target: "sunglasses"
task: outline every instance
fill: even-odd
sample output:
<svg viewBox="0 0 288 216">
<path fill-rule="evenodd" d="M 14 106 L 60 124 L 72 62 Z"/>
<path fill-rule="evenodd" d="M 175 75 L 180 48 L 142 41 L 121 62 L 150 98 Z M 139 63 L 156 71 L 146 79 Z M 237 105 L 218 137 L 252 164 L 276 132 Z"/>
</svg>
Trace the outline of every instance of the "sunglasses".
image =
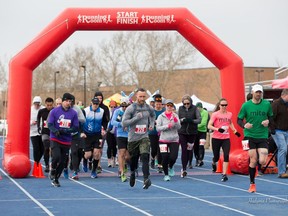
<svg viewBox="0 0 288 216">
<path fill-rule="evenodd" d="M 220 106 L 221 106 L 225 107 L 229 105 L 227 104 L 220 104 Z"/>
<path fill-rule="evenodd" d="M 190 103 L 183 103 L 183 105 L 190 105 Z"/>
<path fill-rule="evenodd" d="M 162 102 L 162 98 L 155 98 L 154 100 L 158 102 Z"/>
<path fill-rule="evenodd" d="M 167 107 L 173 107 L 173 104 L 166 104 Z"/>
<path fill-rule="evenodd" d="M 99 105 L 99 103 L 93 103 L 93 105 Z"/>
</svg>

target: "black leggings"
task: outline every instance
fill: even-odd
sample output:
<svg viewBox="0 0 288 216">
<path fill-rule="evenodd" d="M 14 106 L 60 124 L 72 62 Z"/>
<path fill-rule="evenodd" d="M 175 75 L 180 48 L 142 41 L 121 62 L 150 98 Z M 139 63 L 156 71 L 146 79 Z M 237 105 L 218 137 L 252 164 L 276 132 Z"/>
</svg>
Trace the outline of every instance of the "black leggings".
<svg viewBox="0 0 288 216">
<path fill-rule="evenodd" d="M 195 135 L 194 134 L 190 135 L 183 134 L 179 134 L 179 141 L 181 145 L 181 149 L 182 153 L 181 155 L 182 165 L 182 169 L 185 170 L 186 170 L 189 156 L 189 152 L 192 152 L 192 150 L 187 150 L 187 143 L 194 143 L 195 139 Z"/>
<path fill-rule="evenodd" d="M 193 147 L 195 157 L 197 161 L 200 160 L 198 161 L 203 161 L 205 153 L 205 150 L 204 145 L 200 145 L 200 139 L 205 139 L 206 141 L 206 132 L 202 132 L 198 131 L 198 135 L 197 133 L 194 144 L 194 149 Z M 193 155 L 192 153 L 191 159 L 191 161 L 189 157 L 189 162 L 191 163 L 193 159 Z"/>
<path fill-rule="evenodd" d="M 218 162 L 220 155 L 220 148 L 222 147 L 224 158 L 224 162 L 229 162 L 230 144 L 230 139 L 220 139 L 212 138 L 212 149 L 214 157 L 213 156 L 213 161 L 214 163 Z"/>
<path fill-rule="evenodd" d="M 41 136 L 40 135 L 38 136 L 34 136 L 30 137 L 31 139 L 32 144 L 33 148 L 33 157 L 35 162 L 39 163 L 43 155 L 44 151 L 44 147 Z"/>
<path fill-rule="evenodd" d="M 117 152 L 117 144 L 115 135 L 109 132 L 108 131 L 106 136 L 107 146 L 107 158 L 110 159 L 111 159 L 112 155 L 115 159 Z"/>
<path fill-rule="evenodd" d="M 57 142 L 51 140 L 50 146 L 51 144 L 52 158 L 52 162 L 51 166 L 52 170 L 55 170 L 55 175 L 57 180 L 59 178 L 64 168 L 64 165 L 65 161 L 68 161 L 68 159 L 70 147 L 69 145 L 64 145 Z"/>
<path fill-rule="evenodd" d="M 80 137 L 78 138 L 74 138 L 72 139 L 71 148 L 71 160 L 73 171 L 77 172 L 79 168 L 80 162 L 83 156 L 83 142 L 84 142 Z"/>
<path fill-rule="evenodd" d="M 162 154 L 160 153 L 159 144 L 159 136 L 156 134 L 153 134 L 149 135 L 149 136 L 151 151 L 151 157 L 154 159 L 157 154 L 157 156 L 158 164 L 162 164 Z"/>
<path fill-rule="evenodd" d="M 167 146 L 169 150 L 169 151 L 165 153 L 166 152 L 161 153 L 162 157 L 162 162 L 163 170 L 166 176 L 167 174 L 168 176 L 168 167 L 171 168 L 173 167 L 177 159 L 178 155 L 179 148 L 179 144 L 175 142 L 171 143 L 168 143 Z"/>
<path fill-rule="evenodd" d="M 44 140 L 43 139 L 44 151 L 44 157 L 45 165 L 48 166 L 49 166 L 50 150 L 50 140 L 48 139 Z"/>
</svg>

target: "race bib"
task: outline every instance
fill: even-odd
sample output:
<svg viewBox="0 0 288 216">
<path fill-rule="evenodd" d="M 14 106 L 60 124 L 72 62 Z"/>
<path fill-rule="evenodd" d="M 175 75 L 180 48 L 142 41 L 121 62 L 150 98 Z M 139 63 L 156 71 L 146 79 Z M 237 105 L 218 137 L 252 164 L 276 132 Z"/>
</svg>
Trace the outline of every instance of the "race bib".
<svg viewBox="0 0 288 216">
<path fill-rule="evenodd" d="M 61 119 L 59 125 L 60 128 L 70 128 L 71 124 L 71 120 L 69 119 Z"/>
<path fill-rule="evenodd" d="M 169 151 L 167 144 L 159 144 L 160 153 L 168 153 Z"/>
<path fill-rule="evenodd" d="M 49 128 L 48 127 L 46 119 L 43 123 L 43 127 L 45 128 Z"/>
<path fill-rule="evenodd" d="M 146 125 L 136 125 L 135 132 L 137 134 L 145 134 L 147 130 L 147 129 Z"/>
<path fill-rule="evenodd" d="M 187 150 L 192 150 L 194 145 L 194 143 L 187 143 Z"/>
<path fill-rule="evenodd" d="M 242 147 L 244 151 L 246 151 L 250 149 L 249 144 L 249 140 L 242 140 Z"/>
<path fill-rule="evenodd" d="M 222 126 L 221 128 L 225 130 L 223 133 L 224 134 L 228 134 L 230 132 L 228 131 L 229 127 L 227 126 Z"/>
<path fill-rule="evenodd" d="M 206 140 L 204 139 L 200 139 L 199 141 L 199 145 L 202 146 L 204 146 L 206 144 Z"/>
</svg>

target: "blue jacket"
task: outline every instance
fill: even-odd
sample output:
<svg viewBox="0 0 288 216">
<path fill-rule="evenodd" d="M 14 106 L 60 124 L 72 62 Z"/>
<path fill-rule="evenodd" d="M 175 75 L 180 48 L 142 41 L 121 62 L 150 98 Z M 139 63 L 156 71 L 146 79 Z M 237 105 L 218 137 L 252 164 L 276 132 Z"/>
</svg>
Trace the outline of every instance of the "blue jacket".
<svg viewBox="0 0 288 216">
<path fill-rule="evenodd" d="M 117 128 L 116 138 L 117 137 L 123 137 L 128 138 L 128 130 L 124 131 L 122 125 L 121 126 L 122 117 L 124 114 L 124 112 L 122 108 L 118 108 L 120 109 L 115 110 L 112 117 L 111 122 L 111 124 Z"/>
<path fill-rule="evenodd" d="M 84 110 L 86 115 L 86 120 L 83 126 L 83 132 L 87 135 L 93 135 L 101 133 L 103 121 L 103 118 L 105 118 L 104 114 L 104 110 L 102 108 L 98 107 L 95 111 L 92 109 L 92 105 L 88 107 L 87 106 Z"/>
</svg>

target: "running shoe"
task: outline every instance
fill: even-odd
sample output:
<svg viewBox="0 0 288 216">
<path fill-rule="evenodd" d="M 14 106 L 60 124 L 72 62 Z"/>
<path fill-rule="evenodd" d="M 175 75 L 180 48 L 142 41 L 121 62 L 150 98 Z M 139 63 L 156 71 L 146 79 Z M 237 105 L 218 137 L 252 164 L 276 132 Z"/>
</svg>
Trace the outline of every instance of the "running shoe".
<svg viewBox="0 0 288 216">
<path fill-rule="evenodd" d="M 215 172 L 216 172 L 217 168 L 215 163 L 214 165 L 212 162 L 212 171 Z"/>
<path fill-rule="evenodd" d="M 54 180 L 55 179 L 56 171 L 55 169 L 51 169 L 49 175 L 50 180 Z"/>
<path fill-rule="evenodd" d="M 250 184 L 250 186 L 248 190 L 248 192 L 253 193 L 257 192 L 256 191 L 256 184 L 254 183 L 255 184 Z"/>
<path fill-rule="evenodd" d="M 228 181 L 228 178 L 226 174 L 223 174 L 222 177 L 221 181 L 224 182 Z"/>
<path fill-rule="evenodd" d="M 123 173 L 121 176 L 121 180 L 122 182 L 126 182 L 127 180 L 127 178 L 125 174 Z"/>
<path fill-rule="evenodd" d="M 121 178 L 121 171 L 119 169 L 118 172 L 117 176 L 120 178 Z"/>
<path fill-rule="evenodd" d="M 202 160 L 199 164 L 198 162 L 198 166 L 200 167 L 204 165 L 204 162 Z"/>
<path fill-rule="evenodd" d="M 165 175 L 163 179 L 165 181 L 170 181 L 171 179 L 169 175 Z"/>
<path fill-rule="evenodd" d="M 145 178 L 143 185 L 143 189 L 148 189 L 151 185 L 151 181 L 148 177 L 146 180 Z"/>
<path fill-rule="evenodd" d="M 75 172 L 73 173 L 71 178 L 75 180 L 78 180 L 79 178 L 78 174 L 79 173 Z"/>
<path fill-rule="evenodd" d="M 60 187 L 60 183 L 59 183 L 58 179 L 53 179 L 51 182 L 51 184 L 55 187 Z"/>
<path fill-rule="evenodd" d="M 92 171 L 91 174 L 91 178 L 97 178 L 97 173 L 94 171 Z"/>
<path fill-rule="evenodd" d="M 139 176 L 138 169 L 135 169 L 135 174 L 137 178 Z"/>
<path fill-rule="evenodd" d="M 175 174 L 174 167 L 170 168 L 169 167 L 168 173 L 170 177 L 174 176 Z"/>
<path fill-rule="evenodd" d="M 84 172 L 88 172 L 87 160 L 83 160 L 82 168 Z"/>
<path fill-rule="evenodd" d="M 187 176 L 187 171 L 182 169 L 181 170 L 181 178 L 183 178 Z"/>
<path fill-rule="evenodd" d="M 130 186 L 133 187 L 135 186 L 136 181 L 135 172 L 132 172 L 130 176 Z"/>
<path fill-rule="evenodd" d="M 69 178 L 68 171 L 68 169 L 66 168 L 64 168 L 63 173 L 64 178 L 67 179 Z"/>
</svg>

